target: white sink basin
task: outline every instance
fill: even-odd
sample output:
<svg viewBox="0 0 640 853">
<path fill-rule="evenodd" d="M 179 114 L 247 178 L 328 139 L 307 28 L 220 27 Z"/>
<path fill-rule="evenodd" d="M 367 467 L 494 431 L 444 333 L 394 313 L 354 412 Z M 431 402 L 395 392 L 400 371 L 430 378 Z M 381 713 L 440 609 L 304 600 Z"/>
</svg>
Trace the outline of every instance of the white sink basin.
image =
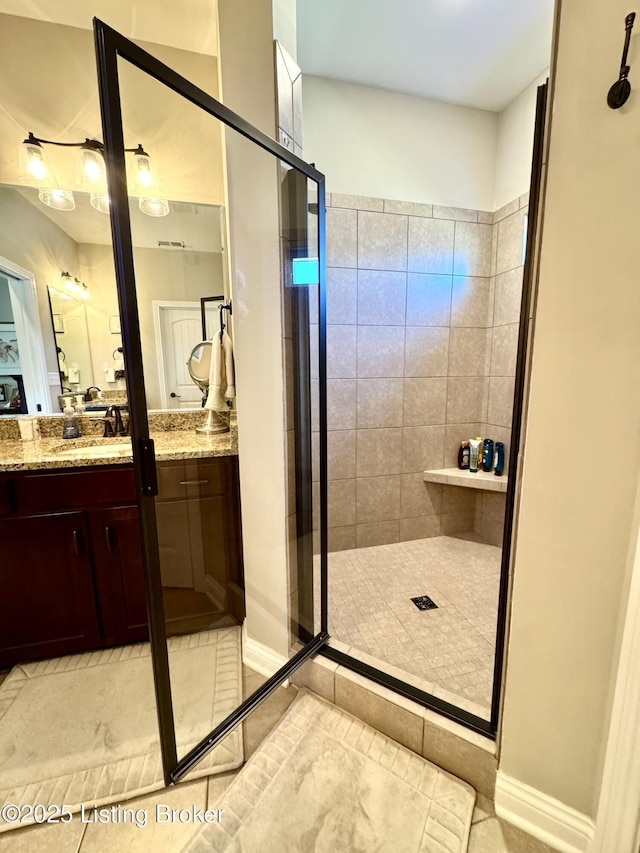
<svg viewBox="0 0 640 853">
<path fill-rule="evenodd" d="M 98 440 L 93 440 L 90 444 L 87 442 L 78 443 L 68 446 L 63 444 L 55 446 L 52 451 L 56 456 L 60 456 L 68 458 L 87 458 L 120 457 L 131 455 L 131 442 L 127 439 L 120 442 L 112 441 L 103 443 Z"/>
</svg>

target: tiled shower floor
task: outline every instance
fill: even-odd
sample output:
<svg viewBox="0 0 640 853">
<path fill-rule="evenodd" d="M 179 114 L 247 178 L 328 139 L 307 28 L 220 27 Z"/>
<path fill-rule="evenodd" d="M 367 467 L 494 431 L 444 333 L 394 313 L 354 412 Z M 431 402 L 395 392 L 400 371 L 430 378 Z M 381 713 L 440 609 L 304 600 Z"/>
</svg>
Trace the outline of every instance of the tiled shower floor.
<svg viewBox="0 0 640 853">
<path fill-rule="evenodd" d="M 490 711 L 499 584 L 501 549 L 464 538 L 447 536 L 329 553 L 329 631 L 333 640 L 352 649 L 350 653 L 463 708 L 486 718 Z M 439 606 L 436 610 L 419 611 L 410 598 L 427 595 Z"/>
</svg>

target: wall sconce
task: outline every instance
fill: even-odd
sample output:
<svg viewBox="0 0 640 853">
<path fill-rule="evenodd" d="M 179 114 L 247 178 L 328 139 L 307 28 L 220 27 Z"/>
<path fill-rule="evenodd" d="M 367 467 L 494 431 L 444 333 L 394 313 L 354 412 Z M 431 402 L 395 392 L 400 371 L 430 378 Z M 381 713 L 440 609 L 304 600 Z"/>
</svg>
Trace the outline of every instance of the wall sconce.
<svg viewBox="0 0 640 853">
<path fill-rule="evenodd" d="M 61 276 L 62 282 L 62 290 L 54 288 L 64 298 L 73 298 L 79 301 L 84 302 L 88 301 L 91 297 L 89 289 L 85 283 L 80 281 L 77 277 L 73 278 L 69 272 L 62 272 Z"/>
<path fill-rule="evenodd" d="M 87 138 L 83 142 L 71 143 L 56 142 L 35 137 L 30 131 L 28 137 L 20 144 L 19 159 L 19 181 L 38 188 L 40 201 L 56 210 L 72 210 L 76 207 L 73 192 L 59 187 L 44 145 L 77 148 L 77 183 L 82 190 L 89 192 L 92 207 L 102 213 L 109 213 L 109 207 L 103 142 Z M 139 197 L 139 208 L 145 214 L 156 217 L 169 215 L 170 209 L 168 201 L 162 197 L 160 183 L 148 153 L 139 145 L 135 148 L 126 148 L 125 152 L 133 155 L 133 165 L 131 177 L 132 195 Z"/>
</svg>

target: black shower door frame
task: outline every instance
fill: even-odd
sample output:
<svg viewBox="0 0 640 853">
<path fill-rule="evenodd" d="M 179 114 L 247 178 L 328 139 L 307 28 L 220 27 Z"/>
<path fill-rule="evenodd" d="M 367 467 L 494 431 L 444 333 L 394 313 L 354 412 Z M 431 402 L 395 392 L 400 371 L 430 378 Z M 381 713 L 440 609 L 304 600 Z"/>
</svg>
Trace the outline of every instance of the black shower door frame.
<svg viewBox="0 0 640 853">
<path fill-rule="evenodd" d="M 325 179 L 321 173 L 134 43 L 95 17 L 94 31 L 113 246 L 124 355 L 126 366 L 133 459 L 146 574 L 146 594 L 153 675 L 165 784 L 177 783 L 310 657 L 317 653 L 327 642 L 327 543 L 326 350 Z M 177 755 L 157 533 L 155 497 L 158 491 L 154 445 L 149 435 L 132 243 L 118 69 L 118 58 L 128 62 L 316 183 L 318 191 L 319 324 L 320 550 L 320 628 L 292 658 L 179 761 Z M 311 459 L 300 461 L 310 469 Z M 302 429 L 310 428 L 310 422 L 302 422 Z"/>
</svg>

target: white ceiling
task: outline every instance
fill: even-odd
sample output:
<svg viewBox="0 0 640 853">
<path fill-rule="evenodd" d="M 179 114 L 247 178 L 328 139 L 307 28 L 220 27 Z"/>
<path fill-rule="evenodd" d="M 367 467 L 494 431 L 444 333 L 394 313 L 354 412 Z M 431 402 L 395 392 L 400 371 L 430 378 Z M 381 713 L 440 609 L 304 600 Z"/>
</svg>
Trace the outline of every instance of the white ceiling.
<svg viewBox="0 0 640 853">
<path fill-rule="evenodd" d="M 72 0 L 0 0 L 0 12 L 85 29 L 91 29 L 94 15 L 129 38 L 206 54 L 217 55 L 217 19 L 216 0 L 184 0 L 180 3 L 172 0 Z"/>
<path fill-rule="evenodd" d="M 549 66 L 553 18 L 554 0 L 388 0 L 297 0 L 297 62 L 305 73 L 493 111 L 501 111 Z"/>
<path fill-rule="evenodd" d="M 216 206 L 170 201 L 171 213 L 164 217 L 150 217 L 139 210 L 137 200 L 133 198 L 130 208 L 132 238 L 134 247 L 158 249 L 158 240 L 182 242 L 187 250 L 203 252 L 221 252 L 221 241 L 220 207 Z M 37 190 L 27 187 L 16 187 L 17 191 L 78 244 L 89 244 L 108 245 L 112 243 L 109 217 L 91 207 L 88 193 L 74 192 L 76 207 L 73 211 L 58 211 L 39 202 Z"/>
</svg>

